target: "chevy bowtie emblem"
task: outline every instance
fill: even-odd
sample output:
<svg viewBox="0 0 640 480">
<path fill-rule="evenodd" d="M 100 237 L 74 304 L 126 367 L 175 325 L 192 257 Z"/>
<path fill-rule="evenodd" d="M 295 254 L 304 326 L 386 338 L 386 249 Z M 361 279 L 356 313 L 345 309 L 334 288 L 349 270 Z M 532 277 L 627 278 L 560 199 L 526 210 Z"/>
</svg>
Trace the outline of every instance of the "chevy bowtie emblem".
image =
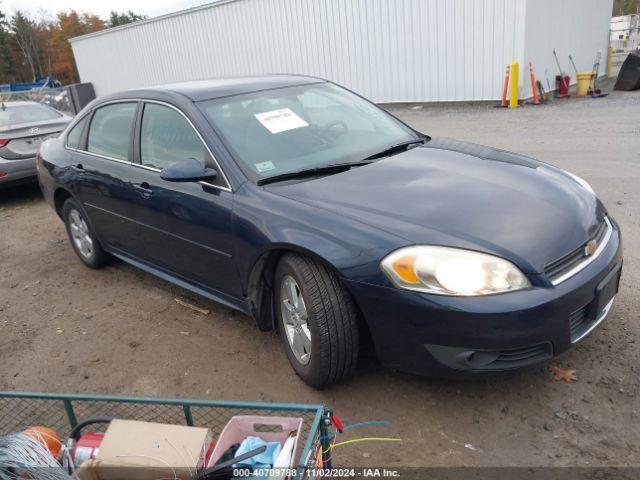
<svg viewBox="0 0 640 480">
<path fill-rule="evenodd" d="M 590 256 L 594 254 L 596 252 L 598 245 L 596 240 L 590 240 L 586 245 L 584 249 L 584 255 L 586 256 Z"/>
<path fill-rule="evenodd" d="M 38 127 L 34 127 L 29 130 L 29 133 L 34 134 L 38 133 L 39 132 L 39 128 Z"/>
</svg>

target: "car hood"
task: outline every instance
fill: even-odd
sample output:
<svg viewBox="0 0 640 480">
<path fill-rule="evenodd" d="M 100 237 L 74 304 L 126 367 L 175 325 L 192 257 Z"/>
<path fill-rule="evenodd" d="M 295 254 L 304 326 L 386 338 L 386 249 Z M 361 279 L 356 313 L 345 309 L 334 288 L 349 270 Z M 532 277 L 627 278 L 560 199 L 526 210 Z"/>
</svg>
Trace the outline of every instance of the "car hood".
<svg viewBox="0 0 640 480">
<path fill-rule="evenodd" d="M 545 265 L 568 253 L 587 241 L 603 220 L 604 208 L 595 196 L 561 170 L 525 156 L 468 143 L 444 139 L 433 139 L 424 146 L 345 172 L 296 183 L 270 185 L 268 191 L 345 216 L 394 234 L 412 244 L 432 244 L 474 249 L 508 258 L 529 274 L 542 272 Z"/>
</svg>

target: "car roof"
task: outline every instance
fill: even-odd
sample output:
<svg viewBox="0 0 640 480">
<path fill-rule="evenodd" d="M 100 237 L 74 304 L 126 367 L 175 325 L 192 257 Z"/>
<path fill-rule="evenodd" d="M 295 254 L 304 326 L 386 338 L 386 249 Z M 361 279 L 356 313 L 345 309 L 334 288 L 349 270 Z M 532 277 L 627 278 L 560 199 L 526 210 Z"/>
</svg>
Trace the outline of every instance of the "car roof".
<svg viewBox="0 0 640 480">
<path fill-rule="evenodd" d="M 148 94 L 152 92 L 161 92 L 179 94 L 187 97 L 195 102 L 278 88 L 324 82 L 324 79 L 301 75 L 279 75 L 269 75 L 225 78 L 167 84 L 127 91 L 126 94 Z"/>
</svg>

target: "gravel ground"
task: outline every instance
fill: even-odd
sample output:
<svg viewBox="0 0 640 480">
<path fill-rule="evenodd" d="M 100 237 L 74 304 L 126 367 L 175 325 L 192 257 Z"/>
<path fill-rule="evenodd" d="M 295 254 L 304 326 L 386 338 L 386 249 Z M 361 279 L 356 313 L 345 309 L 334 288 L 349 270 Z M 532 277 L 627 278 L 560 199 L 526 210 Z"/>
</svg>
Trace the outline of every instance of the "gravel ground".
<svg viewBox="0 0 640 480">
<path fill-rule="evenodd" d="M 572 100 L 551 105 L 507 111 L 483 106 L 392 108 L 395 113 L 420 130 L 435 136 L 453 137 L 525 153 L 578 173 L 590 182 L 622 226 L 625 244 L 625 267 L 620 294 L 607 322 L 575 349 L 554 362 L 577 370 L 577 383 L 556 382 L 544 366 L 508 376 L 472 381 L 439 381 L 387 371 L 371 359 L 363 360 L 358 377 L 349 383 L 318 392 L 301 383 L 290 369 L 275 333 L 260 333 L 248 318 L 119 262 L 97 272 L 84 267 L 71 251 L 62 224 L 33 187 L 0 192 L 0 389 L 162 396 L 273 401 L 321 402 L 334 407 L 347 423 L 368 420 L 389 420 L 389 426 L 363 429 L 358 434 L 402 437 L 402 444 L 355 444 L 335 450 L 336 461 L 343 465 L 427 466 L 442 465 L 637 465 L 640 458 L 640 299 L 637 288 L 640 277 L 640 92 L 616 92 L 604 99 Z M 175 297 L 212 311 L 204 316 L 177 304 Z"/>
</svg>

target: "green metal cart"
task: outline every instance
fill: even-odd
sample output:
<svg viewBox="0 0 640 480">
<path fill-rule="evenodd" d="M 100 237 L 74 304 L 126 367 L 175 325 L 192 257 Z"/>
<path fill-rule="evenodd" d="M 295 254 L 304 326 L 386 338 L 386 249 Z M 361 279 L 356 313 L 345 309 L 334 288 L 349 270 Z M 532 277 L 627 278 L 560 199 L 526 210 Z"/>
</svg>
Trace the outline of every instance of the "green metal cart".
<svg viewBox="0 0 640 480">
<path fill-rule="evenodd" d="M 137 397 L 37 393 L 31 392 L 0 392 L 0 436 L 21 431 L 30 426 L 39 425 L 51 428 L 64 437 L 83 419 L 97 416 L 171 424 L 181 424 L 209 428 L 216 438 L 230 419 L 238 415 L 291 416 L 303 419 L 302 436 L 300 442 L 302 449 L 298 464 L 299 478 L 303 478 L 307 472 L 316 467 L 316 454 L 321 449 L 323 468 L 331 468 L 327 430 L 332 413 L 322 405 L 223 401 Z"/>
</svg>

